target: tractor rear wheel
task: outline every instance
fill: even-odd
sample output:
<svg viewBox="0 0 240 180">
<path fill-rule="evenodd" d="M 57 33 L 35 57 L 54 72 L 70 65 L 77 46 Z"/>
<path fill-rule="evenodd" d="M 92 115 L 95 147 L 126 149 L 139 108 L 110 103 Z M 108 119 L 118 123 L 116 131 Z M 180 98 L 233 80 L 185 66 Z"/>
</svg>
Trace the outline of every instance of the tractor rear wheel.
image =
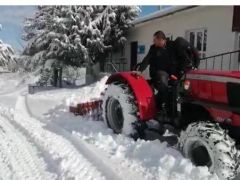
<svg viewBox="0 0 240 180">
<path fill-rule="evenodd" d="M 218 124 L 207 122 L 196 122 L 189 125 L 185 131 L 181 132 L 179 143 L 180 149 L 185 157 L 190 159 L 195 165 L 200 166 L 207 166 L 212 173 L 216 173 L 220 178 L 227 179 L 233 179 L 237 174 L 238 169 L 239 165 L 239 155 L 235 145 L 235 141 L 231 138 L 229 136 Z"/>
<path fill-rule="evenodd" d="M 105 92 L 105 95 L 104 95 L 102 107 L 103 111 L 103 117 L 104 121 L 108 126 L 110 128 L 116 133 L 122 133 L 128 135 L 132 135 L 136 133 L 135 129 L 133 124 L 138 121 L 137 114 L 137 107 L 135 103 L 135 98 L 128 85 L 122 83 L 116 82 L 111 84 L 110 84 Z"/>
</svg>

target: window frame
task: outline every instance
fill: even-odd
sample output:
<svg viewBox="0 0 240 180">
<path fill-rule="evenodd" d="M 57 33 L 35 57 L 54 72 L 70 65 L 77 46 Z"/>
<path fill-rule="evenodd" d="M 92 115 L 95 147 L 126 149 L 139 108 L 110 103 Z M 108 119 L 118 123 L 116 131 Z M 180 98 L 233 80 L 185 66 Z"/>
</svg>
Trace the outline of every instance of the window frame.
<svg viewBox="0 0 240 180">
<path fill-rule="evenodd" d="M 206 57 L 207 49 L 208 45 L 207 47 L 208 31 L 208 29 L 203 27 L 204 28 L 191 29 L 187 30 L 185 34 L 186 39 L 190 42 L 190 34 L 193 33 L 194 33 L 194 47 L 198 50 L 200 57 L 201 58 L 202 58 Z M 198 33 L 202 33 L 201 44 L 201 49 L 200 51 L 197 47 L 197 42 L 198 44 L 197 39 L 198 41 L 197 35 Z M 206 30 L 206 46 L 204 51 L 204 47 L 205 33 L 205 32 Z"/>
<path fill-rule="evenodd" d="M 166 39 L 171 40 L 173 40 L 173 34 L 172 33 L 168 33 L 167 35 L 166 33 Z"/>
</svg>

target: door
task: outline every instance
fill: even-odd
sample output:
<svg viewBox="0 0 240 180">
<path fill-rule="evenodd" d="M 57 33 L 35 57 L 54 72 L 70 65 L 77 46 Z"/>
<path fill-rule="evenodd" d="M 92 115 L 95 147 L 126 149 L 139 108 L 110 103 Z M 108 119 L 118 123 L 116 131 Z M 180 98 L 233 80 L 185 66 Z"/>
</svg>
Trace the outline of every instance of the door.
<svg viewBox="0 0 240 180">
<path fill-rule="evenodd" d="M 130 65 L 130 70 L 134 70 L 134 66 L 135 67 L 137 63 L 137 59 L 138 47 L 138 42 L 136 41 L 132 42 L 131 43 L 131 50 Z"/>
<path fill-rule="evenodd" d="M 237 42 L 238 40 L 237 46 L 237 50 L 240 50 L 240 34 L 239 32 L 237 38 L 238 38 Z M 240 57 L 240 52 L 238 52 L 237 65 L 239 71 Z"/>
<path fill-rule="evenodd" d="M 232 31 L 235 32 L 240 32 L 240 6 L 234 6 L 233 13 L 232 27 Z"/>
</svg>

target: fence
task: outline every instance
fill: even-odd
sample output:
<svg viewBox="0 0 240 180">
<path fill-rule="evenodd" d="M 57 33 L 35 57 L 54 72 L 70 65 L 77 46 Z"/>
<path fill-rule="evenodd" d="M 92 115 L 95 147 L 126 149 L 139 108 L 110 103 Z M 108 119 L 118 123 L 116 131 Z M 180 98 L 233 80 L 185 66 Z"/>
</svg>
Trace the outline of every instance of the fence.
<svg viewBox="0 0 240 180">
<path fill-rule="evenodd" d="M 221 70 L 239 70 L 240 60 L 240 50 L 235 50 L 237 51 L 233 51 L 219 54 L 212 56 L 207 57 L 200 59 L 200 64 L 199 69 L 204 69 Z"/>
</svg>

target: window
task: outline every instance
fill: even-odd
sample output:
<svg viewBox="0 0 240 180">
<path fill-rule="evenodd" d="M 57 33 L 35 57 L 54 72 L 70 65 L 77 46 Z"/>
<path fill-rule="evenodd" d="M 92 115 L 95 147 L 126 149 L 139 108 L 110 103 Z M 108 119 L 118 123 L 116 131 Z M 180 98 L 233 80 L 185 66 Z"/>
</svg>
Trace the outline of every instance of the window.
<svg viewBox="0 0 240 180">
<path fill-rule="evenodd" d="M 187 39 L 191 45 L 192 46 L 194 46 L 199 52 L 200 57 L 203 58 L 206 56 L 207 42 L 207 30 L 205 29 L 199 29 L 195 30 L 191 30 L 186 32 Z"/>
<path fill-rule="evenodd" d="M 168 40 L 172 40 L 173 38 L 172 34 L 166 34 L 166 39 Z"/>
</svg>

